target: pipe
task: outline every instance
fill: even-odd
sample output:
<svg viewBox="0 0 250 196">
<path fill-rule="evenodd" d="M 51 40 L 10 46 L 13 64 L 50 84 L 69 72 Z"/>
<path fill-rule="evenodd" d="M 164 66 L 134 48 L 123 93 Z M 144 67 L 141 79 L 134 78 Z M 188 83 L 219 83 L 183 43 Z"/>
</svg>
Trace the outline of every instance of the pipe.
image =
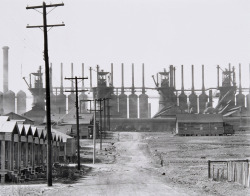
<svg viewBox="0 0 250 196">
<path fill-rule="evenodd" d="M 124 92 L 124 66 L 122 62 L 122 87 L 121 91 L 122 89 L 122 95 Z"/>
<path fill-rule="evenodd" d="M 98 84 L 99 74 L 99 65 L 96 66 L 97 72 L 97 86 L 98 88 Z"/>
<path fill-rule="evenodd" d="M 8 52 L 9 48 L 8 46 L 4 46 L 3 48 L 2 46 L 3 52 L 3 93 L 6 93 L 8 90 Z"/>
<path fill-rule="evenodd" d="M 234 65 L 232 69 L 233 73 L 233 86 L 237 86 L 236 85 L 235 78 L 236 80 L 235 73 L 235 69 Z"/>
<path fill-rule="evenodd" d="M 173 87 L 173 65 L 170 65 L 170 87 Z"/>
<path fill-rule="evenodd" d="M 63 63 L 61 63 L 61 83 L 60 90 L 60 94 L 63 94 Z"/>
<path fill-rule="evenodd" d="M 219 88 L 219 65 L 217 65 L 217 88 Z"/>
<path fill-rule="evenodd" d="M 82 63 L 82 78 L 84 78 L 84 63 Z M 82 79 L 82 90 L 84 90 L 84 79 Z"/>
<path fill-rule="evenodd" d="M 136 93 L 135 92 L 134 85 L 134 64 L 132 64 L 132 94 Z"/>
<path fill-rule="evenodd" d="M 111 63 L 111 83 L 113 87 L 113 63 Z"/>
<path fill-rule="evenodd" d="M 175 71 L 176 73 L 176 68 L 174 66 L 174 78 L 173 76 L 174 80 L 173 78 L 174 82 L 173 80 L 174 86 L 175 89 L 176 87 L 176 78 Z"/>
<path fill-rule="evenodd" d="M 142 65 L 142 94 L 145 94 L 145 84 L 144 71 L 144 62 Z"/>
<path fill-rule="evenodd" d="M 92 68 L 91 67 L 89 68 L 90 72 L 90 88 L 92 88 Z"/>
<path fill-rule="evenodd" d="M 241 64 L 239 64 L 239 92 L 241 95 L 242 91 L 241 78 Z"/>
<path fill-rule="evenodd" d="M 182 81 L 182 85 L 181 88 L 183 94 L 184 92 L 184 76 L 183 69 L 183 65 L 181 65 L 181 73 Z"/>
<path fill-rule="evenodd" d="M 230 87 L 231 85 L 231 64 L 229 62 L 229 77 Z"/>
<path fill-rule="evenodd" d="M 73 63 L 71 63 L 71 78 L 73 78 Z M 71 89 L 73 92 L 74 89 L 73 80 L 71 80 Z"/>
<path fill-rule="evenodd" d="M 205 93 L 205 89 L 204 80 L 204 65 L 202 65 L 202 93 Z"/>
<path fill-rule="evenodd" d="M 194 93 L 194 66 L 192 64 L 192 93 Z"/>
</svg>

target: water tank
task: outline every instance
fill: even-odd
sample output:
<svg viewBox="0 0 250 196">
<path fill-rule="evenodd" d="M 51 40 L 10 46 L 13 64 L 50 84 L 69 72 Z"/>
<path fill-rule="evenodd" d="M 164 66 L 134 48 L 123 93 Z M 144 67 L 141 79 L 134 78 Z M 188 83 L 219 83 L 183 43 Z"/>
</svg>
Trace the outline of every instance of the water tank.
<svg viewBox="0 0 250 196">
<path fill-rule="evenodd" d="M 236 95 L 236 106 L 240 106 L 245 107 L 245 95 L 241 93 L 240 93 Z"/>
<path fill-rule="evenodd" d="M 7 92 L 3 94 L 3 106 L 4 114 L 7 114 L 11 112 L 15 112 L 15 93 L 12 91 L 11 90 L 7 91 Z"/>
<path fill-rule="evenodd" d="M 66 114 L 66 95 L 62 93 L 60 93 L 60 94 L 56 96 L 56 112 L 54 113 L 61 114 Z"/>
<path fill-rule="evenodd" d="M 197 96 L 193 91 L 189 96 L 190 109 L 191 113 L 197 113 Z"/>
<path fill-rule="evenodd" d="M 138 96 L 135 94 L 130 94 L 129 97 L 129 118 L 138 118 L 138 112 L 137 110 L 138 106 L 137 99 L 138 101 Z"/>
<path fill-rule="evenodd" d="M 24 114 L 26 111 L 26 93 L 24 91 L 20 90 L 17 94 L 17 114 Z"/>
<path fill-rule="evenodd" d="M 127 118 L 127 95 L 123 93 L 119 95 L 119 114 L 120 118 Z"/>
<path fill-rule="evenodd" d="M 87 111 L 88 102 L 85 101 L 85 102 L 81 100 L 88 100 L 88 96 L 83 92 L 79 95 L 79 109 L 80 111 L 78 112 L 82 113 L 86 113 Z"/>
<path fill-rule="evenodd" d="M 199 113 L 204 113 L 204 111 L 206 108 L 206 104 L 208 101 L 208 94 L 207 96 L 205 92 L 201 92 L 203 93 L 199 95 Z"/>
<path fill-rule="evenodd" d="M 185 113 L 185 109 L 186 111 L 188 107 L 187 102 L 187 96 L 184 92 L 180 92 L 182 93 L 179 95 L 179 106 L 182 113 Z"/>
<path fill-rule="evenodd" d="M 118 116 L 118 96 L 113 94 L 109 97 L 112 99 L 109 100 L 110 108 L 110 114 L 112 118 L 117 118 Z"/>
<path fill-rule="evenodd" d="M 148 95 L 143 93 L 144 94 L 139 95 L 139 114 L 140 118 L 149 118 L 148 113 Z"/>
<path fill-rule="evenodd" d="M 75 103 L 76 97 L 74 96 L 77 96 L 73 93 L 72 93 L 68 95 L 68 114 L 74 107 L 75 109 Z"/>
</svg>

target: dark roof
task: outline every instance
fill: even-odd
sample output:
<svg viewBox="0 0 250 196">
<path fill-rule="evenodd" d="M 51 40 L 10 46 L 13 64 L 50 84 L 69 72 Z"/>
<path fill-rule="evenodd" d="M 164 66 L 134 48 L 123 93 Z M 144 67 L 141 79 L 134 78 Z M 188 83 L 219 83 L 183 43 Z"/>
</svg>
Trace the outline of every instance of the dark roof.
<svg viewBox="0 0 250 196">
<path fill-rule="evenodd" d="M 4 114 L 3 116 L 7 116 L 12 119 L 16 120 L 20 120 L 21 119 L 30 121 L 34 122 L 35 121 L 29 118 L 18 114 L 13 112 L 9 112 L 11 113 Z"/>
<path fill-rule="evenodd" d="M 206 123 L 212 122 L 215 123 L 220 122 L 224 122 L 223 120 L 223 116 L 219 114 L 177 114 L 176 117 L 177 121 L 180 122 L 189 122 Z"/>
</svg>

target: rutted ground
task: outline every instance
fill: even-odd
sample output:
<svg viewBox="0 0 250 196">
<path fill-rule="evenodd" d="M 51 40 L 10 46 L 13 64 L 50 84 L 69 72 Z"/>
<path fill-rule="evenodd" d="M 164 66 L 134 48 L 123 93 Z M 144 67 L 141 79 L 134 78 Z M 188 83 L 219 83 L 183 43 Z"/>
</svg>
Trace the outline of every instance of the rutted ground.
<svg viewBox="0 0 250 196">
<path fill-rule="evenodd" d="M 94 165 L 91 164 L 87 165 L 93 167 L 92 171 L 84 178 L 77 183 L 69 185 L 61 184 L 54 184 L 53 187 L 48 187 L 44 184 L 40 185 L 33 185 L 29 186 L 25 185 L 21 185 L 9 186 L 9 190 L 12 189 L 9 195 L 61 195 L 59 196 L 68 195 L 106 195 L 110 196 L 125 195 L 140 195 L 144 196 L 151 195 L 158 195 L 156 196 L 167 195 L 171 196 L 178 195 L 185 195 L 184 192 L 167 186 L 163 179 L 163 175 L 155 170 L 155 166 L 148 157 L 148 148 L 146 143 L 141 142 L 141 133 L 120 133 L 117 135 L 119 141 L 113 144 L 115 148 L 108 148 L 112 150 L 109 154 L 115 157 L 115 162 L 108 164 L 99 163 Z M 8 191 L 5 192 L 1 192 L 5 195 L 8 195 Z M 104 156 L 107 151 L 103 150 Z"/>
<path fill-rule="evenodd" d="M 92 171 L 86 176 L 76 183 L 70 184 L 55 183 L 52 187 L 47 187 L 46 184 L 32 185 L 2 185 L 0 195 L 58 195 L 100 195 L 104 196 L 121 195 L 140 195 L 144 196 L 151 195 L 200 195 L 226 195 L 236 195 L 241 196 L 250 195 L 249 189 L 235 183 L 221 182 L 216 182 L 207 178 L 207 159 L 232 159 L 234 158 L 245 159 L 250 157 L 250 136 L 210 137 L 176 137 L 169 133 L 151 133 L 122 132 L 114 134 L 113 140 L 106 140 L 103 145 L 103 151 L 97 150 L 97 164 L 84 164 L 87 166 L 92 167 Z M 86 141 L 82 141 L 85 145 L 83 156 L 85 161 L 91 162 L 91 140 L 88 145 Z"/>
</svg>

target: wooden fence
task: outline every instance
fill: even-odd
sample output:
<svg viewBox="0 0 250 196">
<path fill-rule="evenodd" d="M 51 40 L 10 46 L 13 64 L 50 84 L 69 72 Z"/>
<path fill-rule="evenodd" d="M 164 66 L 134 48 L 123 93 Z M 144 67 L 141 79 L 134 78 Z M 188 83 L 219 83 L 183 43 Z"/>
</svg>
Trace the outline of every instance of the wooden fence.
<svg viewBox="0 0 250 196">
<path fill-rule="evenodd" d="M 211 178 L 216 181 L 223 181 L 236 182 L 248 187 L 250 186 L 250 173 L 249 168 L 250 170 L 249 163 L 250 165 L 249 160 L 237 160 L 217 161 L 212 161 L 208 160 L 208 178 Z"/>
</svg>

